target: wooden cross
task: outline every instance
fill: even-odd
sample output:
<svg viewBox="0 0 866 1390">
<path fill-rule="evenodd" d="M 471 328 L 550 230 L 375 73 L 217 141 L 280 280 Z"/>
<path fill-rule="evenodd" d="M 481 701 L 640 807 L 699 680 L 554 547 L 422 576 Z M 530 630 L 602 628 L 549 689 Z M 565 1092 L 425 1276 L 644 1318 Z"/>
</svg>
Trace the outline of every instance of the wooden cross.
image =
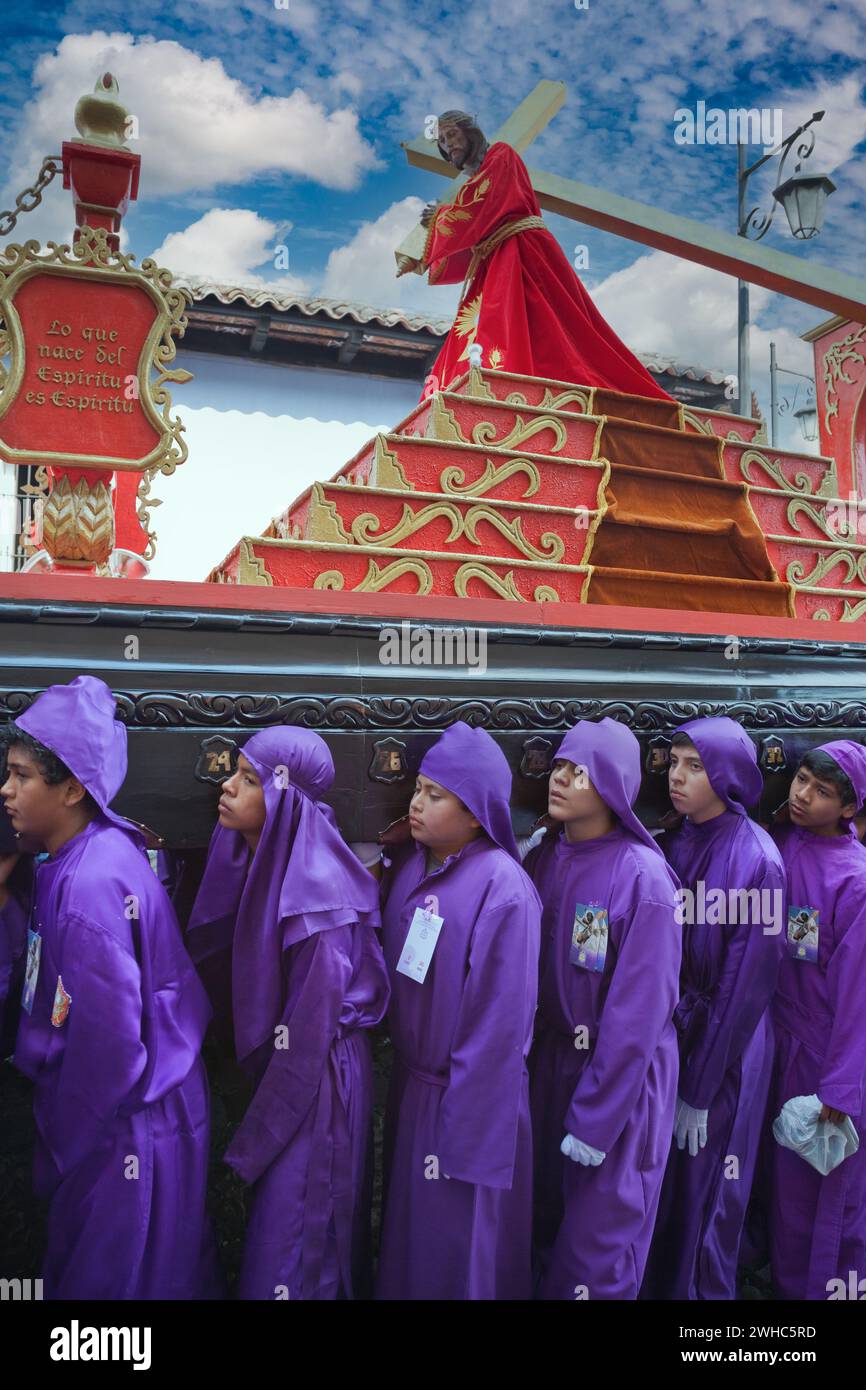
<svg viewBox="0 0 866 1390">
<path fill-rule="evenodd" d="M 529 168 L 530 179 L 541 207 L 575 221 L 601 229 L 772 290 L 866 325 L 866 281 L 708 226 L 691 218 L 679 216 L 565 177 Z M 491 143 L 501 139 L 521 153 L 541 131 L 564 103 L 565 83 L 542 80 L 496 133 Z M 451 201 L 466 178 L 440 156 L 437 145 L 423 136 L 403 144 L 409 163 L 455 180 Z M 419 224 L 396 250 L 395 256 L 419 263 L 427 232 Z"/>
</svg>

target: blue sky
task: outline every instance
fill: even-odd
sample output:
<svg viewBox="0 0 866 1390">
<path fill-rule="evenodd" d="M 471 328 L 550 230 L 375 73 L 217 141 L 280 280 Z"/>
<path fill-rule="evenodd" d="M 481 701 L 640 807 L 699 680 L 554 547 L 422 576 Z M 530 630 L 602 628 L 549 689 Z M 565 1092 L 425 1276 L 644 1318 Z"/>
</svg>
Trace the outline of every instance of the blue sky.
<svg viewBox="0 0 866 1390">
<path fill-rule="evenodd" d="M 393 278 L 393 251 L 428 199 L 442 194 L 444 181 L 408 166 L 399 141 L 419 135 L 426 115 L 454 105 L 470 108 L 490 134 L 543 76 L 568 83 L 567 103 L 526 155 L 527 162 L 734 231 L 736 147 L 676 145 L 674 111 L 702 99 L 714 107 L 781 107 L 786 133 L 821 106 L 826 109 L 814 160 L 837 181 L 823 233 L 808 245 L 794 242 L 780 209 L 765 244 L 863 276 L 866 199 L 866 71 L 856 55 L 866 53 L 866 3 L 759 0 L 592 0 L 580 11 L 572 0 L 482 0 L 460 5 L 429 0 L 291 0 L 189 1 L 185 3 L 107 4 L 100 0 L 4 0 L 4 45 L 0 65 L 0 128 L 3 136 L 2 207 L 34 176 L 42 157 L 71 135 L 74 103 L 106 67 L 119 78 L 122 99 L 138 120 L 143 169 L 140 197 L 126 218 L 127 247 L 140 257 L 154 253 L 172 269 L 232 283 L 275 283 L 287 289 L 451 315 L 457 290 L 429 288 L 417 277 Z M 660 351 L 726 371 L 735 369 L 736 284 L 729 278 L 550 215 L 547 222 L 571 257 L 577 244 L 587 245 L 590 265 L 581 276 L 610 320 L 633 349 Z M 754 369 L 761 392 L 769 339 L 775 338 L 783 365 L 809 370 L 812 352 L 796 336 L 825 313 L 755 289 Z M 68 238 L 71 206 L 57 181 L 42 208 L 21 222 L 14 236 Z M 288 246 L 289 270 L 274 269 L 274 246 Z"/>
</svg>

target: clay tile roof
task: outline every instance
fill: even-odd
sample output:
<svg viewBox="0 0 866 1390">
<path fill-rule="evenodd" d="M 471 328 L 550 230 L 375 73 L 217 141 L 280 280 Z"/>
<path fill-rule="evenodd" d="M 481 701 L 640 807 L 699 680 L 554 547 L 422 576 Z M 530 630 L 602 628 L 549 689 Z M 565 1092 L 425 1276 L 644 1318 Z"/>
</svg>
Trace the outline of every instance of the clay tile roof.
<svg viewBox="0 0 866 1390">
<path fill-rule="evenodd" d="M 195 303 L 211 297 L 226 305 L 240 301 L 253 309 L 271 305 L 278 310 L 296 309 L 308 316 L 324 314 L 334 320 L 349 319 L 358 324 L 375 322 L 385 327 L 401 326 L 416 332 L 427 331 L 436 335 L 445 335 L 451 326 L 452 318 L 435 318 L 419 313 L 410 313 L 400 309 L 381 309 L 357 302 L 336 300 L 320 297 L 303 297 L 292 294 L 279 293 L 279 289 L 237 285 L 224 285 L 180 275 L 174 277 L 174 283 L 189 290 Z"/>
<path fill-rule="evenodd" d="M 688 364 L 662 354 L 653 353 L 638 353 L 639 358 L 649 371 L 658 374 L 698 381 L 719 385 L 726 381 L 726 373 Z"/>
<path fill-rule="evenodd" d="M 212 297 L 226 306 L 239 302 L 251 308 L 259 308 L 269 305 L 278 311 L 295 309 L 308 316 L 324 314 L 333 320 L 347 319 L 358 324 L 374 322 L 386 328 L 400 326 L 414 332 L 428 332 L 437 336 L 445 336 L 454 319 L 433 317 L 420 313 L 410 313 L 398 308 L 382 309 L 355 301 L 342 301 L 319 297 L 306 297 L 282 293 L 276 288 L 223 284 L 187 276 L 176 275 L 173 282 L 189 290 L 195 303 Z M 724 373 L 688 364 L 658 353 L 637 353 L 639 358 L 649 371 L 657 374 L 720 385 L 727 379 Z"/>
</svg>

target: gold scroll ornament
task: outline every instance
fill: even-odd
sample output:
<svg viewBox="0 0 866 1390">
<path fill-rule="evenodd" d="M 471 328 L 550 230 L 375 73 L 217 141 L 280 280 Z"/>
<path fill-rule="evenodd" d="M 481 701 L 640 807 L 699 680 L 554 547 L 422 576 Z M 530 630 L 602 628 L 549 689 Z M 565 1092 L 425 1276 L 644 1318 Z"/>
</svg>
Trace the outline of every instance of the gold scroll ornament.
<svg viewBox="0 0 866 1390">
<path fill-rule="evenodd" d="M 440 488 L 445 493 L 462 496 L 471 496 L 482 495 L 518 473 L 524 473 L 528 481 L 521 500 L 526 500 L 539 491 L 540 485 L 540 478 L 537 467 L 527 459 L 515 459 L 496 467 L 492 460 L 487 458 L 483 473 L 474 481 L 466 483 L 466 470 L 453 466 L 445 467 L 440 476 Z"/>
<path fill-rule="evenodd" d="M 772 478 L 779 488 L 788 491 L 800 492 L 806 495 L 813 495 L 812 482 L 806 473 L 797 473 L 791 481 L 783 473 L 781 457 L 770 459 L 762 452 L 753 448 L 742 451 L 740 459 L 740 471 L 747 482 L 754 485 L 756 480 L 750 474 L 750 468 L 754 463 L 761 468 Z"/>
<path fill-rule="evenodd" d="M 562 421 L 553 416 L 542 416 L 534 420 L 526 421 L 518 414 L 511 428 L 500 440 L 496 438 L 498 427 L 493 421 L 479 421 L 472 429 L 471 440 L 467 440 L 454 412 L 443 401 L 441 392 L 434 395 L 431 407 L 429 436 L 443 442 L 473 443 L 479 445 L 492 445 L 502 450 L 523 448 L 530 438 L 548 430 L 553 433 L 553 447 L 549 452 L 557 454 L 567 443 L 567 431 Z"/>
<path fill-rule="evenodd" d="M 787 566 L 786 576 L 787 582 L 798 588 L 818 586 L 820 582 L 839 565 L 844 567 L 845 572 L 841 579 L 841 583 L 846 584 L 856 580 L 866 584 L 866 551 L 856 551 L 844 549 L 839 549 L 828 553 L 819 553 L 812 572 L 806 573 L 806 567 L 802 561 L 793 561 Z"/>
<path fill-rule="evenodd" d="M 477 562 L 464 563 L 457 571 L 454 581 L 454 589 L 457 596 L 463 598 L 469 598 L 468 589 L 469 582 L 473 579 L 483 582 L 501 599 L 522 602 L 526 601 L 517 586 L 513 571 L 509 571 L 502 579 L 489 568 Z M 535 602 L 559 602 L 559 594 L 549 585 L 538 585 L 533 595 Z"/>
<path fill-rule="evenodd" d="M 381 531 L 382 520 L 373 513 L 364 513 L 355 518 L 351 525 L 352 538 L 357 544 L 391 548 L 439 518 L 446 519 L 450 529 L 444 543 L 450 545 L 463 535 L 474 545 L 480 545 L 476 527 L 485 520 L 524 557 L 541 562 L 555 563 L 561 560 L 565 550 L 564 540 L 553 531 L 541 534 L 537 547 L 522 532 L 522 517 L 509 521 L 489 505 L 479 504 L 470 506 L 464 514 L 455 503 L 430 503 L 416 512 L 409 503 L 404 503 L 400 521 L 390 531 Z"/>
<path fill-rule="evenodd" d="M 412 574 L 418 581 L 417 595 L 422 596 L 429 594 L 433 586 L 433 577 L 429 566 L 423 561 L 407 558 L 403 560 L 397 560 L 381 568 L 374 559 L 369 559 L 366 576 L 352 588 L 354 592 L 380 592 L 405 574 Z M 342 590 L 345 585 L 345 577 L 338 569 L 321 572 L 314 581 L 313 588 L 317 590 Z"/>
</svg>

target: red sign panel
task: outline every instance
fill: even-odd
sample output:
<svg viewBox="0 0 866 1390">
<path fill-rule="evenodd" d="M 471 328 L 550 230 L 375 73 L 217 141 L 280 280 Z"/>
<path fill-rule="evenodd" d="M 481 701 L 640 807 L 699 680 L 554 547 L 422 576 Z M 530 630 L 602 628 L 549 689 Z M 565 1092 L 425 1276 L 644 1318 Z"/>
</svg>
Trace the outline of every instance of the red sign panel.
<svg viewBox="0 0 866 1390">
<path fill-rule="evenodd" d="M 5 452 L 22 451 L 49 461 L 54 455 L 116 467 L 141 467 L 160 444 L 162 433 L 143 410 L 139 369 L 145 343 L 161 312 L 154 301 L 141 285 L 113 283 L 80 274 L 36 271 L 15 290 L 13 303 L 20 322 L 23 371 L 15 397 L 0 419 L 0 442 Z M 151 353 L 143 367 L 148 372 Z"/>
</svg>

